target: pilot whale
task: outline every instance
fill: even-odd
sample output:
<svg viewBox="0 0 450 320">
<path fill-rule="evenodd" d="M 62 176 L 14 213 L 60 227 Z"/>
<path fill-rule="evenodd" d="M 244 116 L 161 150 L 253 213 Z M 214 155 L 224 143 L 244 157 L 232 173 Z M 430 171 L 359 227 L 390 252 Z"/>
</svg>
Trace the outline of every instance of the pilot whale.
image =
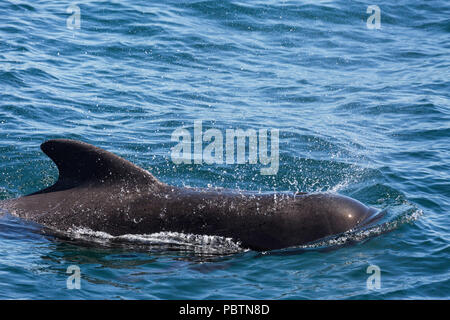
<svg viewBox="0 0 450 320">
<path fill-rule="evenodd" d="M 213 235 L 231 238 L 243 247 L 259 251 L 263 251 L 303 245 L 324 238 L 367 226 L 380 218 L 380 212 L 346 196 L 326 193 L 262 193 L 221 189 L 206 189 L 171 186 L 160 181 L 149 172 L 114 154 L 86 143 L 73 140 L 57 139 L 47 141 L 41 145 L 42 151 L 53 160 L 59 171 L 59 177 L 55 184 L 47 188 L 19 198 L 1 201 L 0 208 L 14 215 L 37 223 L 57 231 L 67 232 L 76 228 L 88 228 L 94 231 L 101 231 L 116 236 L 127 234 L 148 234 L 166 231 L 202 235 Z"/>
</svg>

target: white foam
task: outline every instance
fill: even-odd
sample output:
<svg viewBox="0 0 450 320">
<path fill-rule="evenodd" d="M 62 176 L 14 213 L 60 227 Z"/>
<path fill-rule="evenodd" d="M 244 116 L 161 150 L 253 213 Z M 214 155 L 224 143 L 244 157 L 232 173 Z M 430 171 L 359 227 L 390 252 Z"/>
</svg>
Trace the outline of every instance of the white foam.
<svg viewBox="0 0 450 320">
<path fill-rule="evenodd" d="M 353 230 L 348 231 L 339 236 L 335 238 L 328 239 L 299 247 L 300 248 L 314 248 L 335 246 L 339 246 L 349 242 L 359 242 L 371 237 L 377 236 L 383 233 L 391 231 L 397 228 L 406 223 L 411 223 L 418 219 L 423 213 L 423 211 L 416 209 L 412 213 L 403 215 L 391 221 L 389 221 L 379 225 L 376 225 L 367 229 L 355 231 Z"/>
<path fill-rule="evenodd" d="M 218 253 L 222 254 L 227 253 L 235 253 L 245 251 L 239 242 L 235 242 L 231 238 L 227 238 L 218 236 L 192 234 L 188 234 L 175 232 L 161 232 L 149 234 L 127 234 L 118 236 L 114 236 L 104 232 L 92 230 L 88 228 L 80 227 L 78 228 L 70 228 L 67 233 L 73 238 L 81 239 L 103 243 L 108 243 L 118 241 L 122 242 L 141 243 L 151 246 L 161 246 L 166 245 L 189 250 L 198 253 Z"/>
</svg>

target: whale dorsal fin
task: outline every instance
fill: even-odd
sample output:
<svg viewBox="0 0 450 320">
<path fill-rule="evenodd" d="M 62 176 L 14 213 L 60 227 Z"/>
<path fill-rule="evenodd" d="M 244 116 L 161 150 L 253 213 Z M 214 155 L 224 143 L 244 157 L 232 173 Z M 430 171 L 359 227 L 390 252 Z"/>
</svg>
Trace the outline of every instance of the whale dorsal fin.
<svg viewBox="0 0 450 320">
<path fill-rule="evenodd" d="M 54 185 L 35 194 L 59 191 L 75 187 L 84 184 L 91 184 L 91 185 L 108 183 L 112 184 L 118 181 L 144 184 L 160 183 L 156 178 L 147 171 L 120 157 L 112 153 L 81 141 L 61 139 L 47 141 L 41 145 L 42 151 L 53 160 L 59 171 L 59 176 L 58 180 Z"/>
</svg>

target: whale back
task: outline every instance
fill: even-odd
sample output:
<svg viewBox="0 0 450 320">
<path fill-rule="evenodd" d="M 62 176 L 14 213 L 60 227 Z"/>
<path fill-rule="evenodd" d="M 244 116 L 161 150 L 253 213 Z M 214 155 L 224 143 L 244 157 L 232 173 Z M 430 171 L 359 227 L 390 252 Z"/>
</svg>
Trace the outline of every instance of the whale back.
<svg viewBox="0 0 450 320">
<path fill-rule="evenodd" d="M 246 248 L 263 251 L 301 245 L 351 230 L 368 226 L 383 216 L 376 210 L 368 207 L 356 200 L 341 195 L 325 194 L 286 194 L 278 197 L 274 194 L 259 194 L 228 190 L 182 188 L 170 186 L 160 182 L 147 171 L 114 154 L 80 141 L 64 140 L 51 140 L 41 145 L 42 151 L 53 160 L 59 171 L 59 178 L 53 186 L 24 197 L 0 201 L 0 211 L 5 211 L 55 230 L 66 231 L 79 227 L 104 232 L 116 236 L 127 234 L 149 234 L 164 231 L 201 235 L 214 235 L 237 240 Z"/>
</svg>

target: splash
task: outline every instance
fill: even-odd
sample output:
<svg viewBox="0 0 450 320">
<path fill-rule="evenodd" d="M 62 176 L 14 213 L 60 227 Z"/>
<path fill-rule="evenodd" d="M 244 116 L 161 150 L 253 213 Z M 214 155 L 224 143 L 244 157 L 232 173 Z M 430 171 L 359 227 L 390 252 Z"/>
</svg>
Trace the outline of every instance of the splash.
<svg viewBox="0 0 450 320">
<path fill-rule="evenodd" d="M 412 223 L 418 219 L 423 215 L 423 211 L 419 209 L 412 209 L 402 215 L 401 215 L 390 221 L 385 222 L 381 224 L 372 226 L 364 229 L 355 230 L 351 230 L 344 233 L 336 237 L 332 238 L 328 238 L 325 240 L 320 240 L 317 242 L 298 247 L 302 249 L 311 249 L 331 247 L 341 246 L 348 244 L 357 242 L 361 242 L 367 239 L 392 231 L 407 223 Z"/>
<path fill-rule="evenodd" d="M 168 247 L 172 249 L 185 250 L 200 254 L 229 254 L 247 251 L 241 247 L 241 242 L 235 242 L 230 238 L 208 235 L 189 234 L 174 232 L 161 232 L 149 234 L 128 234 L 116 236 L 103 232 L 80 227 L 69 229 L 65 234 L 72 238 L 83 240 L 92 241 L 103 244 L 115 243 L 119 242 L 123 243 L 142 244 L 147 245 L 150 249 L 155 247 L 164 248 Z"/>
</svg>

